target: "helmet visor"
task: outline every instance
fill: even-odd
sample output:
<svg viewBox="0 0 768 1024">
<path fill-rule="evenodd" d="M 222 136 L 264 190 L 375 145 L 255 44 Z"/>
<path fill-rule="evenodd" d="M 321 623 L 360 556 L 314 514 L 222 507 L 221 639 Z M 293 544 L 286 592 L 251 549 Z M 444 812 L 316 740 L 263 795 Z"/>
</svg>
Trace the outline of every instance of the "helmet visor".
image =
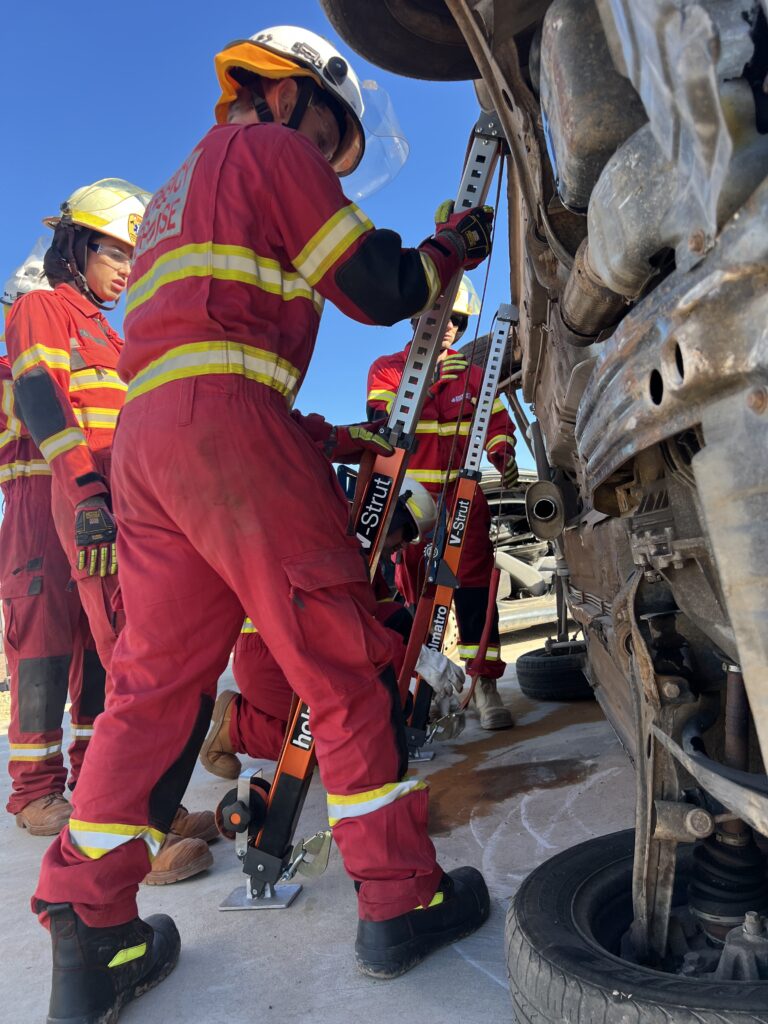
<svg viewBox="0 0 768 1024">
<path fill-rule="evenodd" d="M 409 145 L 399 123 L 387 91 L 373 80 L 365 80 L 361 85 L 364 107 L 362 122 L 365 135 L 364 157 L 356 170 L 344 178 L 343 186 L 346 195 L 351 199 L 357 201 L 373 194 L 396 177 L 409 156 Z"/>
</svg>

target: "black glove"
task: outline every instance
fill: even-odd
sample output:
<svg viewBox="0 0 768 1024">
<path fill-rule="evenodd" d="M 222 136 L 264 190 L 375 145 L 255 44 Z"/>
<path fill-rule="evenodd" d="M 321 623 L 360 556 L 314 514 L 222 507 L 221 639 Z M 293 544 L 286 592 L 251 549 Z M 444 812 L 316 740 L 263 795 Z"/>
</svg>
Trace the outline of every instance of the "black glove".
<svg viewBox="0 0 768 1024">
<path fill-rule="evenodd" d="M 493 208 L 488 206 L 474 207 L 455 213 L 453 201 L 446 201 L 439 206 L 435 214 L 436 238 L 442 241 L 448 241 L 458 248 L 462 257 L 464 270 L 475 269 L 491 252 L 491 232 L 494 214 Z"/>
<path fill-rule="evenodd" d="M 97 495 L 82 501 L 75 508 L 75 542 L 78 553 L 78 570 L 86 570 L 89 576 L 99 575 L 103 577 L 117 573 L 117 556 L 115 543 L 117 532 L 116 522 L 103 495 Z"/>
</svg>

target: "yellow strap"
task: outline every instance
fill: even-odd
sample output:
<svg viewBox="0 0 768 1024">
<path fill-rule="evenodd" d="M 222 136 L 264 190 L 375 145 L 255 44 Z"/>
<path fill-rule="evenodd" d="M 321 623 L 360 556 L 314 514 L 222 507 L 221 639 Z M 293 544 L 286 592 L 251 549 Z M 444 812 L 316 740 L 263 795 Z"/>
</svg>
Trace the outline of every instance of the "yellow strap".
<svg viewBox="0 0 768 1024">
<path fill-rule="evenodd" d="M 147 944 L 143 943 L 138 945 L 118 951 L 108 964 L 108 968 L 117 967 L 137 959 L 144 956 L 147 950 Z"/>
</svg>

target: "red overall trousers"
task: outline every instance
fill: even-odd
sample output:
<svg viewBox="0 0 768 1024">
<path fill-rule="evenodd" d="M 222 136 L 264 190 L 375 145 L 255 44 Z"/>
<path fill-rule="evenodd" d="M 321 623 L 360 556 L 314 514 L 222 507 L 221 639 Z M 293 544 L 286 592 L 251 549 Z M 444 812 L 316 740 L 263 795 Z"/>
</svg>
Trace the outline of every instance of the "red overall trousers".
<svg viewBox="0 0 768 1024">
<path fill-rule="evenodd" d="M 310 706 L 320 774 L 328 794 L 329 816 L 348 873 L 360 883 L 359 912 L 364 919 L 384 920 L 429 903 L 442 877 L 427 830 L 428 799 L 425 783 L 405 777 L 407 753 L 388 631 L 374 620 L 375 601 L 360 548 L 347 534 L 347 506 L 332 470 L 304 430 L 291 420 L 284 397 L 270 387 L 232 375 L 209 375 L 168 382 L 126 403 L 114 444 L 113 491 L 118 527 L 118 554 L 126 622 L 113 653 L 110 691 L 74 796 L 72 821 L 45 854 L 36 897 L 49 902 L 70 901 L 87 925 L 123 923 L 136 915 L 136 889 L 149 868 L 149 853 L 158 849 L 186 786 L 209 722 L 215 688 L 247 613 L 296 694 Z"/>
<path fill-rule="evenodd" d="M 5 510 L 0 532 L 0 591 L 3 601 L 5 649 L 11 680 L 11 721 L 9 727 L 9 770 L 13 786 L 6 810 L 17 814 L 30 802 L 51 793 L 64 793 L 67 775 L 62 756 L 62 720 L 68 690 L 71 702 L 70 787 L 76 782 L 97 714 L 103 709 L 105 673 L 98 658 L 65 555 L 55 530 L 51 514 L 51 477 L 46 475 L 34 475 L 11 480 L 3 485 Z"/>
</svg>

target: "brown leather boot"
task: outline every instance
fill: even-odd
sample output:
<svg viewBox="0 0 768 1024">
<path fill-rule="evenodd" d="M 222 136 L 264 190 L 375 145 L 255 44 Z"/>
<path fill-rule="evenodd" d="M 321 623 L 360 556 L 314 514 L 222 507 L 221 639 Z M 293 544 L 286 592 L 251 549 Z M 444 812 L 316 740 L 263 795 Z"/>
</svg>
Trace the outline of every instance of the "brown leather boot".
<svg viewBox="0 0 768 1024">
<path fill-rule="evenodd" d="M 33 800 L 15 815 L 17 826 L 28 831 L 31 835 L 42 836 L 49 836 L 56 835 L 68 824 L 72 809 L 70 803 L 58 792 Z"/>
<path fill-rule="evenodd" d="M 503 704 L 497 690 L 497 680 L 481 676 L 478 677 L 473 699 L 479 715 L 481 728 L 488 730 L 498 730 L 512 727 L 514 723 L 510 712 Z"/>
<path fill-rule="evenodd" d="M 215 821 L 214 813 L 210 811 L 189 812 L 182 804 L 177 811 L 170 828 L 169 833 L 178 837 L 200 839 L 207 843 L 213 841 L 219 837 L 219 833 Z"/>
<path fill-rule="evenodd" d="M 223 779 L 236 779 L 241 771 L 241 764 L 232 747 L 229 735 L 229 728 L 232 711 L 232 703 L 237 694 L 233 691 L 223 691 L 215 702 L 210 729 L 201 749 L 200 760 L 203 766 L 209 772 Z"/>
<path fill-rule="evenodd" d="M 142 880 L 145 885 L 168 885 L 192 877 L 210 868 L 213 863 L 213 857 L 207 845 L 203 840 L 195 838 L 185 838 L 169 834 L 154 861 L 150 873 Z"/>
</svg>

